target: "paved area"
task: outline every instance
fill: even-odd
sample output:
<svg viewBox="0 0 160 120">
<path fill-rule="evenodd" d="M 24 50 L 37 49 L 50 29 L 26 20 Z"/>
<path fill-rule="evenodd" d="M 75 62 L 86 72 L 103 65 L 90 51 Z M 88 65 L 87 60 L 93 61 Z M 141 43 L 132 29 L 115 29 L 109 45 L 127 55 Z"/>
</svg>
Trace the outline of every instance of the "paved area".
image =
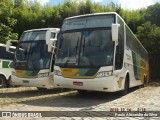
<svg viewBox="0 0 160 120">
<path fill-rule="evenodd" d="M 42 111 L 42 113 L 44 113 L 43 111 L 63 111 L 58 113 L 60 114 L 61 113 L 63 117 L 57 117 L 41 118 L 39 119 L 44 119 L 49 120 L 47 119 L 60 120 L 58 119 L 65 120 L 84 120 L 82 119 L 89 120 L 93 120 L 91 119 L 100 120 L 118 120 L 127 120 L 125 119 L 132 120 L 144 120 L 142 119 L 151 120 L 160 120 L 160 118 L 156 117 L 156 115 L 152 114 L 152 117 L 119 117 L 124 115 L 122 114 L 118 114 L 116 115 L 120 115 L 117 117 L 105 117 L 110 113 L 105 111 L 112 111 L 111 114 L 114 113 L 123 113 L 123 111 L 139 111 L 143 112 L 152 111 L 160 111 L 160 84 L 158 83 L 152 83 L 152 84 L 146 87 L 142 88 L 132 88 L 128 94 L 124 96 L 121 96 L 117 93 L 90 92 L 86 93 L 87 94 L 80 95 L 75 91 L 62 91 L 58 89 L 51 90 L 47 91 L 46 92 L 45 94 L 41 94 L 35 89 L 37 88 L 16 88 L 4 89 L 0 89 L 0 111 Z M 78 117 L 75 117 L 71 116 L 76 113 Z M 8 118 L 11 119 L 23 119 L 21 118 Z M 27 119 L 37 119 L 35 118 L 24 118 Z M 64 111 L 74 111 L 72 112 L 62 112 Z M 90 111 L 94 111 L 95 112 L 90 112 Z M 52 114 L 54 113 L 49 113 Z"/>
</svg>

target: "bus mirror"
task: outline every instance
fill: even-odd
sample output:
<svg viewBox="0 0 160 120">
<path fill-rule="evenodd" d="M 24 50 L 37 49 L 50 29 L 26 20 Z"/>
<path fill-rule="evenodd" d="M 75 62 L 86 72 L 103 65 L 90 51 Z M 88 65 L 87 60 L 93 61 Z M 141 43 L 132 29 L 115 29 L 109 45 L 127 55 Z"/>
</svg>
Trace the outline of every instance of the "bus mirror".
<svg viewBox="0 0 160 120">
<path fill-rule="evenodd" d="M 50 39 L 49 43 L 50 42 L 48 45 L 48 52 L 53 52 L 55 48 L 55 46 L 57 39 Z"/>
<path fill-rule="evenodd" d="M 51 37 L 51 30 L 48 30 L 46 33 L 46 45 L 49 45 L 47 46 L 51 45 L 51 39 L 50 41 Z"/>
<path fill-rule="evenodd" d="M 114 42 L 118 43 L 118 33 L 120 24 L 112 24 L 112 41 L 116 41 Z"/>
<path fill-rule="evenodd" d="M 14 48 L 16 48 L 18 41 L 19 40 L 8 40 L 6 43 L 6 51 L 12 53 L 13 55 L 15 51 L 11 51 L 11 48 L 10 50 L 11 46 Z"/>
<path fill-rule="evenodd" d="M 57 38 L 55 37 L 51 38 L 51 34 L 54 33 L 50 30 L 49 29 L 46 33 L 46 44 L 48 47 L 48 52 L 53 52 L 53 51 L 55 48 L 55 44 L 57 40 Z M 56 32 L 55 31 L 55 33 L 56 33 Z"/>
</svg>

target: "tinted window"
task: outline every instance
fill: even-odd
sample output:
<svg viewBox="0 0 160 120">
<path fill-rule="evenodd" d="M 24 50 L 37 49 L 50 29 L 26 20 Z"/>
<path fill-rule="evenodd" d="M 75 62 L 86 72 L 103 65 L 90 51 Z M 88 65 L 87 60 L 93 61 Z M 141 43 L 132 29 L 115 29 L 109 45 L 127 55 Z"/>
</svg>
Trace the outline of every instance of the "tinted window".
<svg viewBox="0 0 160 120">
<path fill-rule="evenodd" d="M 0 46 L 0 50 L 1 54 L 0 55 L 0 59 L 4 59 L 13 60 L 14 58 L 14 54 L 7 52 L 6 53 L 6 48 L 4 46 Z M 13 52 L 15 50 L 11 48 L 10 48 Z"/>
<path fill-rule="evenodd" d="M 119 33 L 118 44 L 116 48 L 116 52 L 115 65 L 115 69 L 121 69 L 123 65 L 123 61 L 124 49 L 124 23 L 118 16 L 117 18 L 118 22 L 120 25 Z"/>
<path fill-rule="evenodd" d="M 147 53 L 141 45 L 137 40 L 136 38 L 128 28 L 126 25 L 126 45 L 133 51 L 144 59 L 148 61 L 148 54 Z"/>
<path fill-rule="evenodd" d="M 25 41 L 38 40 L 45 40 L 46 31 L 31 31 L 29 32 L 24 32 L 21 37 L 20 40 L 21 41 Z"/>
</svg>

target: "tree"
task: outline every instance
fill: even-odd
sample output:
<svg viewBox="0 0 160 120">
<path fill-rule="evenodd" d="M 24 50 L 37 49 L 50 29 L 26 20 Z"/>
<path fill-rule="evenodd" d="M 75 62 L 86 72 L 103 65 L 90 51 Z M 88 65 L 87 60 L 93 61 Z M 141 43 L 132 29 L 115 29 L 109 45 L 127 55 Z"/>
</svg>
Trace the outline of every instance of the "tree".
<svg viewBox="0 0 160 120">
<path fill-rule="evenodd" d="M 1 32 L 0 37 L 0 41 L 1 43 L 5 43 L 7 41 L 5 40 L 13 39 L 17 39 L 18 35 L 18 34 L 13 32 L 13 28 L 16 24 L 17 20 L 12 17 L 12 15 L 13 5 L 11 0 L 2 0 L 0 3 L 0 34 Z"/>
<path fill-rule="evenodd" d="M 148 7 L 145 13 L 145 17 L 144 15 L 145 20 L 149 21 L 153 24 L 160 26 L 160 19 L 159 21 L 160 17 L 160 3 L 157 3 Z"/>
<path fill-rule="evenodd" d="M 160 27 L 157 27 L 154 23 L 152 26 L 151 22 L 147 22 L 138 27 L 137 36 L 140 40 L 143 45 L 144 45 L 147 50 L 149 54 L 150 61 L 151 75 L 158 75 L 160 70 L 160 62 L 159 64 L 160 56 L 159 52 L 160 50 Z"/>
</svg>

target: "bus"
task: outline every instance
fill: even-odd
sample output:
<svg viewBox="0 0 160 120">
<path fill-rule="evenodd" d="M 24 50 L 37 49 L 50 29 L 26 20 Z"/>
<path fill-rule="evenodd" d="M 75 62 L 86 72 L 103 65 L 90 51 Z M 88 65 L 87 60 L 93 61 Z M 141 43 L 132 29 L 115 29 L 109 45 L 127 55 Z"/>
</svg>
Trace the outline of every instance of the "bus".
<svg viewBox="0 0 160 120">
<path fill-rule="evenodd" d="M 6 45 L 0 43 L 0 53 L 1 51 L 0 56 L 0 88 L 9 87 L 11 87 L 12 86 L 10 76 L 11 78 L 11 74 L 13 63 L 14 55 L 10 53 L 6 52 Z M 11 51 L 14 51 L 15 49 L 15 47 L 14 46 L 10 46 Z"/>
<path fill-rule="evenodd" d="M 53 73 L 54 55 L 55 55 L 53 50 L 57 39 L 57 35 L 59 31 L 59 28 L 43 28 L 41 29 L 35 29 L 24 31 L 20 38 L 18 43 L 16 47 L 15 56 L 15 58 L 13 62 L 13 69 L 11 77 L 12 82 L 14 85 L 23 86 L 37 87 L 40 91 L 45 89 L 54 87 L 53 81 Z M 8 41 L 7 45 L 8 47 L 15 41 Z"/>
<path fill-rule="evenodd" d="M 69 88 L 78 90 L 79 93 L 83 93 L 86 91 L 93 91 L 114 92 L 118 91 L 123 94 L 127 94 L 128 89 L 132 87 L 141 85 L 145 84 L 148 80 L 149 70 L 148 58 L 148 54 L 146 50 L 139 41 L 121 17 L 115 12 L 108 12 L 106 13 L 99 13 L 83 15 L 66 18 L 63 22 L 61 29 L 58 35 L 56 49 L 56 56 L 54 69 L 54 73 L 55 85 L 62 88 Z"/>
</svg>

